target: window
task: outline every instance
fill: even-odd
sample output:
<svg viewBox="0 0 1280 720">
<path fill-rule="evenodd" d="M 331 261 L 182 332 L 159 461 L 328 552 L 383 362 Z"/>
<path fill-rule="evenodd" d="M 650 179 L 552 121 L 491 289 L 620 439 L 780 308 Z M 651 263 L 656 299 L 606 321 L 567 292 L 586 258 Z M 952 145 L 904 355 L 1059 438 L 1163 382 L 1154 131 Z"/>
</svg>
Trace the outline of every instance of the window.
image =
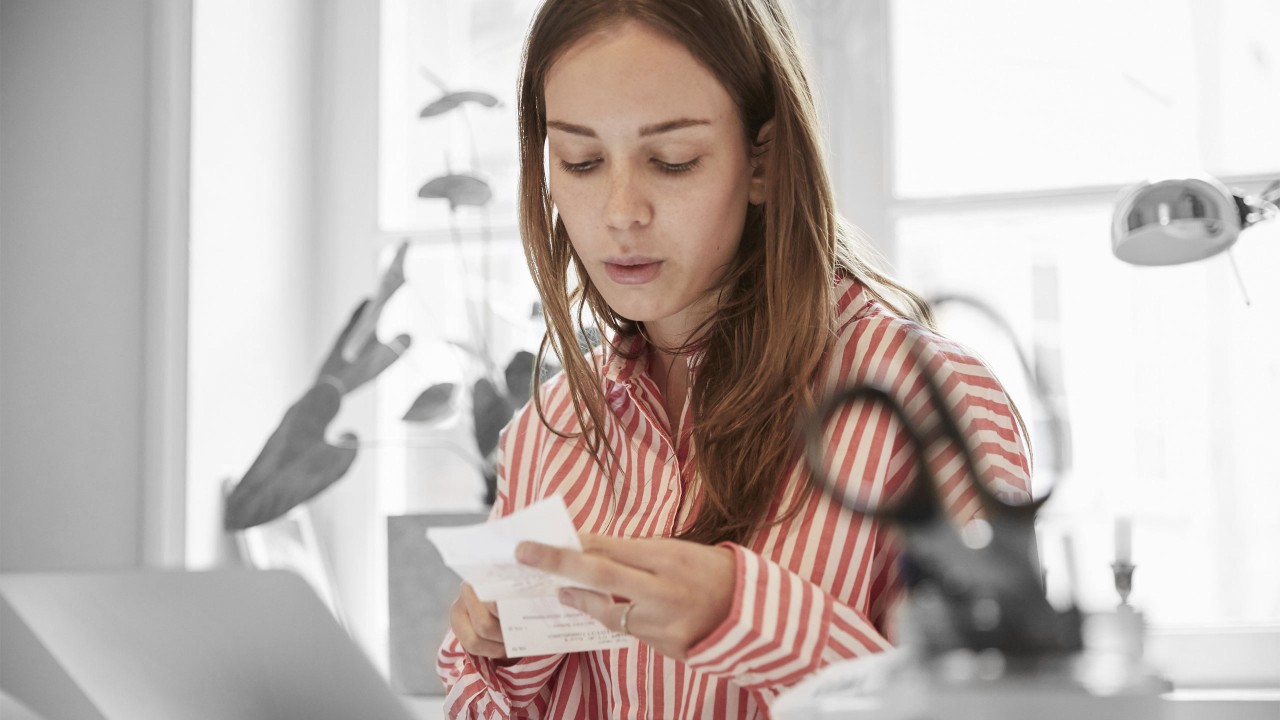
<svg viewBox="0 0 1280 720">
<path fill-rule="evenodd" d="M 420 513 L 472 512 L 484 509 L 486 468 L 472 420 L 474 382 L 487 377 L 505 391 L 505 368 L 518 351 L 536 351 L 544 328 L 517 231 L 516 195 L 518 168 L 515 94 L 523 39 L 537 0 L 381 0 L 378 226 L 384 266 L 403 242 L 410 244 L 404 260 L 405 282 L 384 309 L 379 331 L 385 340 L 403 332 L 413 339 L 408 351 L 376 380 L 371 455 L 376 461 L 376 533 L 383 536 L 387 517 Z M 398 631 L 380 589 L 387 587 L 387 558 L 404 550 L 380 545 L 381 555 L 370 560 L 378 572 L 370 608 L 373 626 Z M 447 409 L 428 420 L 405 420 L 406 413 L 423 391 L 447 383 L 455 387 Z M 400 668 L 383 647 L 374 647 L 373 656 L 388 659 L 390 676 L 406 688 L 436 685 L 429 661 Z M 424 187 L 437 182 L 463 182 L 462 189 L 487 188 L 490 197 L 419 197 Z M 448 98 L 466 98 L 455 106 Z"/>
<path fill-rule="evenodd" d="M 384 0 L 383 5 L 380 221 L 388 259 L 400 241 L 411 243 L 405 262 L 406 284 L 385 309 L 382 333 L 408 332 L 414 340 L 411 349 L 378 381 L 378 435 L 382 440 L 379 469 L 384 509 L 388 514 L 480 509 L 484 493 L 481 456 L 473 434 L 470 387 L 484 375 L 501 384 L 502 371 L 517 351 L 536 351 L 543 327 L 516 228 L 518 161 L 515 94 L 523 37 L 537 3 L 531 0 Z M 430 180 L 465 174 L 482 182 L 492 194 L 487 201 L 455 205 L 446 199 L 418 197 Z M 454 408 L 444 417 L 428 422 L 405 422 L 404 413 L 421 391 L 442 382 L 456 387 Z M 422 111 L 451 93 L 482 93 L 488 98 L 464 102 L 438 113 Z"/>
<path fill-rule="evenodd" d="M 380 166 L 379 223 L 384 232 L 416 234 L 447 230 L 451 224 L 448 202 L 419 199 L 417 190 L 430 179 L 450 173 L 467 173 L 483 178 L 493 191 L 493 199 L 482 207 L 462 206 L 457 222 L 473 226 L 485 219 L 498 227 L 514 224 L 517 174 L 516 87 L 523 38 L 537 3 L 533 0 L 386 0 L 382 1 Z M 419 117 L 427 106 L 450 93 L 472 91 L 491 95 L 499 104 L 493 107 L 473 100 L 428 117 Z"/>
<path fill-rule="evenodd" d="M 1252 303 L 1247 306 L 1227 256 L 1172 268 L 1134 268 L 1110 257 L 1110 212 L 1119 189 L 1140 179 L 1208 173 L 1255 192 L 1280 172 L 1280 37 L 1275 34 L 1280 8 L 1264 1 L 1151 3 L 1139 0 L 1036 4 L 983 0 L 960 5 L 922 0 L 889 2 L 889 92 L 892 97 L 891 225 L 898 269 L 909 284 L 928 293 L 970 294 L 1002 310 L 1062 393 L 1073 437 L 1072 466 L 1041 524 L 1051 588 L 1065 593 L 1061 536 L 1074 540 L 1080 583 L 1075 593 L 1087 609 L 1106 609 L 1116 602 L 1110 570 L 1116 516 L 1134 518 L 1135 602 L 1155 624 L 1280 621 L 1280 575 L 1265 571 L 1280 540 L 1274 511 L 1280 492 L 1267 438 L 1280 426 L 1269 406 L 1280 397 L 1280 340 L 1259 328 L 1280 326 L 1280 298 L 1261 269 L 1278 267 L 1280 228 L 1265 225 L 1249 230 L 1233 251 Z M 1033 421 L 1040 416 L 1002 340 L 960 309 L 941 308 L 942 327 L 985 353 Z"/>
</svg>

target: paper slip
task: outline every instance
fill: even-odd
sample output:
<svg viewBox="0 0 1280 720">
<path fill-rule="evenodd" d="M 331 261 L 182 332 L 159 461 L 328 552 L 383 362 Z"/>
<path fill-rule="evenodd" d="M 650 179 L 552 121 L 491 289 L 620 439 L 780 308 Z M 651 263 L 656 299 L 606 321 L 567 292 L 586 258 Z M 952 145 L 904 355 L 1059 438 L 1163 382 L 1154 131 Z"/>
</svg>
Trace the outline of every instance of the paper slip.
<svg viewBox="0 0 1280 720">
<path fill-rule="evenodd" d="M 562 498 L 556 495 L 533 504 L 499 520 L 472 526 L 431 528 L 426 531 L 427 538 L 437 547 L 444 562 L 472 587 L 483 602 L 497 601 L 508 657 L 585 651 L 628 646 L 630 639 L 627 635 L 612 632 L 589 615 L 560 604 L 556 594 L 560 588 L 573 586 L 568 580 L 519 564 L 515 558 L 515 545 L 526 540 L 580 551 L 581 543 Z"/>
<path fill-rule="evenodd" d="M 438 549 L 444 562 L 465 581 L 472 585 L 478 597 L 486 602 L 517 597 L 536 597 L 555 596 L 557 589 L 571 585 L 567 580 L 517 563 L 514 550 L 520 542 L 528 540 L 559 547 L 581 550 L 581 544 L 562 498 L 557 495 L 538 502 L 496 521 L 469 526 L 429 528 L 426 532 L 428 538 Z"/>
<path fill-rule="evenodd" d="M 560 604 L 556 596 L 543 597 L 514 598 L 497 601 L 506 650 L 508 657 L 521 657 L 533 655 L 545 655 L 627 647 L 632 639 L 625 634 L 613 632 L 589 615 Z"/>
</svg>

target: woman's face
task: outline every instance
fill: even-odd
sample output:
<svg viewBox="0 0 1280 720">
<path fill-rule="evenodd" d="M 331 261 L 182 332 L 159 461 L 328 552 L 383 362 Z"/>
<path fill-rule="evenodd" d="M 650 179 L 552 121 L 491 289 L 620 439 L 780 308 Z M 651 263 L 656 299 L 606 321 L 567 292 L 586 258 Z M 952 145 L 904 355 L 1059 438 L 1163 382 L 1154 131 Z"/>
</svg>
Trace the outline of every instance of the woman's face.
<svg viewBox="0 0 1280 720">
<path fill-rule="evenodd" d="M 663 344 L 679 344 L 714 308 L 714 289 L 737 251 L 749 201 L 762 202 L 763 182 L 754 178 L 737 108 L 720 82 L 679 43 L 634 21 L 583 38 L 569 48 L 550 68 L 545 87 L 548 133 L 550 193 L 574 248 L 594 284 L 615 313 L 629 320 L 644 322 L 650 335 Z"/>
</svg>

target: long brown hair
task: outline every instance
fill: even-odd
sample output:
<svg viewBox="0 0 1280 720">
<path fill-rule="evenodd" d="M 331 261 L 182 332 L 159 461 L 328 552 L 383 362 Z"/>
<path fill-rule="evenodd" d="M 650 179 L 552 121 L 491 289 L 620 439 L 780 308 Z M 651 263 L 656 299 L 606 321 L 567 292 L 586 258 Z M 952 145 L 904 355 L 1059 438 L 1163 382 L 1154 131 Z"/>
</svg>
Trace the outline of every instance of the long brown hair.
<svg viewBox="0 0 1280 720">
<path fill-rule="evenodd" d="M 801 447 L 795 431 L 799 415 L 813 406 L 811 384 L 833 334 L 836 273 L 854 277 L 898 313 L 931 326 L 928 308 L 920 298 L 877 269 L 871 253 L 839 219 L 824 161 L 813 97 L 791 23 L 776 0 L 548 0 L 534 17 L 525 48 L 518 107 L 521 154 L 520 224 L 528 264 L 543 301 L 548 327 L 536 363 L 539 369 L 553 350 L 563 366 L 582 436 L 602 468 L 608 462 L 610 426 L 596 356 L 581 354 L 577 338 L 584 326 L 607 328 L 614 344 L 644 329 L 612 312 L 592 284 L 552 206 L 544 169 L 546 131 L 545 84 L 549 69 L 565 50 L 582 37 L 629 20 L 639 21 L 681 43 L 716 76 L 736 104 L 754 159 L 765 164 L 766 201 L 749 207 L 738 253 L 719 288 L 720 307 L 695 334 L 703 356 L 692 385 L 693 437 L 701 486 L 698 511 L 680 537 L 706 543 L 729 540 L 743 543 L 764 526 Z M 756 145 L 760 130 L 772 119 L 771 140 Z M 537 391 L 532 400 L 544 424 L 550 428 Z"/>
</svg>

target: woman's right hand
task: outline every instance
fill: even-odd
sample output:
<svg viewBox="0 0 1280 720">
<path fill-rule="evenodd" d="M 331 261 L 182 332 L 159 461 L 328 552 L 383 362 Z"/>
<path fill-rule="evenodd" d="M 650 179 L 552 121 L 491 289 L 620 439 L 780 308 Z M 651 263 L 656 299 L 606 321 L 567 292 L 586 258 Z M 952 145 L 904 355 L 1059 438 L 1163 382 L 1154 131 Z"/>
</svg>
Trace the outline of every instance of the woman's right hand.
<svg viewBox="0 0 1280 720">
<path fill-rule="evenodd" d="M 464 649 L 472 655 L 499 659 L 506 657 L 503 637 L 496 604 L 481 602 L 470 585 L 464 582 L 461 586 L 459 596 L 451 606 L 451 629 Z"/>
</svg>

